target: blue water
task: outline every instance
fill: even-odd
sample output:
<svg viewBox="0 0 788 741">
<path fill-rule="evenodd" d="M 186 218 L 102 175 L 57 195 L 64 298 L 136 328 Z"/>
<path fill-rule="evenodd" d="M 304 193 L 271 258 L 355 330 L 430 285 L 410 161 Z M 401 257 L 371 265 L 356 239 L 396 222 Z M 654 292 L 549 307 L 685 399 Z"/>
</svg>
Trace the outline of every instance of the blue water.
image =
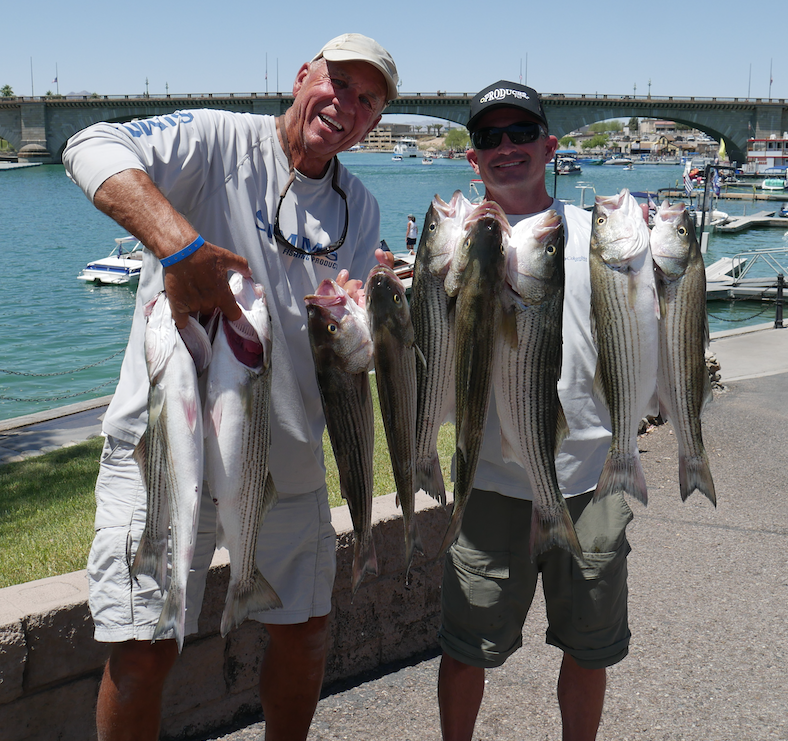
<svg viewBox="0 0 788 741">
<path fill-rule="evenodd" d="M 88 261 L 108 254 L 123 231 L 93 207 L 78 188 L 66 177 L 62 166 L 44 166 L 0 173 L 0 306 L 0 420 L 106 395 L 113 392 L 130 326 L 135 295 L 129 288 L 87 286 L 75 278 Z M 344 164 L 362 179 L 381 204 L 381 236 L 394 252 L 404 251 L 407 214 L 414 214 L 420 229 L 429 203 L 436 193 L 447 201 L 457 188 L 467 195 L 474 173 L 465 159 L 440 159 L 425 167 L 417 157 L 393 163 L 390 154 L 347 153 L 340 156 Z M 585 204 L 591 203 L 595 194 L 610 195 L 625 187 L 640 191 L 676 186 L 681 181 L 681 166 L 637 166 L 629 173 L 616 167 L 585 165 L 582 174 L 557 178 L 557 197 L 580 204 L 579 181 L 594 186 L 585 192 Z M 785 247 L 782 230 L 755 230 L 739 235 L 712 235 L 706 264 L 744 250 Z M 773 320 L 773 308 L 760 315 L 761 307 L 752 303 L 731 305 L 724 301 L 710 305 L 712 331 Z M 732 214 L 775 208 L 780 204 L 721 201 L 718 207 Z M 548 175 L 548 192 L 553 193 L 553 176 Z"/>
</svg>

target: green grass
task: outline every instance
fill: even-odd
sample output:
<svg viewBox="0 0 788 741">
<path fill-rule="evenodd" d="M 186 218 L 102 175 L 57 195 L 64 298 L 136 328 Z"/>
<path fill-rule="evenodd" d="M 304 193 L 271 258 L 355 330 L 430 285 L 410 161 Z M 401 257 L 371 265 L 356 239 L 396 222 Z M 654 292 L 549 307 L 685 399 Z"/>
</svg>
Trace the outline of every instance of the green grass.
<svg viewBox="0 0 788 741">
<path fill-rule="evenodd" d="M 97 439 L 15 463 L 0 465 L 0 588 L 73 571 L 84 568 L 93 536 L 93 522 L 95 506 L 94 487 L 103 439 Z M 374 491 L 376 496 L 393 492 L 395 487 L 374 380 L 371 375 L 375 405 Z M 338 473 L 328 438 L 325 433 L 324 441 L 329 499 L 332 507 L 344 503 L 340 493 Z M 446 423 L 439 434 L 439 455 L 444 475 L 448 481 L 451 457 L 454 451 L 454 426 Z"/>
</svg>

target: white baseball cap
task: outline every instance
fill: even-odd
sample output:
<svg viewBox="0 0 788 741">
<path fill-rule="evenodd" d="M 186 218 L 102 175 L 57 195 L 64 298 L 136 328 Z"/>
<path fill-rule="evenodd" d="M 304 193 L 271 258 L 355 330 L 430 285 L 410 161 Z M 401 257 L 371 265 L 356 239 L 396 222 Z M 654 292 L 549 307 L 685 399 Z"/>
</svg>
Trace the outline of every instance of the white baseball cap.
<svg viewBox="0 0 788 741">
<path fill-rule="evenodd" d="M 366 36 L 355 33 L 347 33 L 336 37 L 327 43 L 311 61 L 314 62 L 322 57 L 330 61 L 363 61 L 373 65 L 383 74 L 387 84 L 387 100 L 391 101 L 398 97 L 397 86 L 399 80 L 396 66 L 392 57 L 383 47 L 374 40 Z"/>
</svg>

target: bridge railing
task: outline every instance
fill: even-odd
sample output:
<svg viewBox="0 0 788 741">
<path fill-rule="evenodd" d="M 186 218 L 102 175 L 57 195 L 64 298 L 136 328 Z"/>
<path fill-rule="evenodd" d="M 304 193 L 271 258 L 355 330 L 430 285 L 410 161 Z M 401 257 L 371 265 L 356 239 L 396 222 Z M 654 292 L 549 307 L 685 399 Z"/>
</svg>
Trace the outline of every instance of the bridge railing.
<svg viewBox="0 0 788 741">
<path fill-rule="evenodd" d="M 291 92 L 252 92 L 246 93 L 231 92 L 227 93 L 190 93 L 101 95 L 96 93 L 85 95 L 65 94 L 61 95 L 25 96 L 0 97 L 0 103 L 26 102 L 88 101 L 111 100 L 183 100 L 194 99 L 271 98 L 279 99 L 293 97 Z M 629 103 L 680 102 L 706 104 L 716 102 L 767 105 L 786 105 L 786 99 L 713 96 L 715 97 L 691 96 L 663 96 L 653 95 L 641 96 L 621 94 L 579 93 L 548 93 L 540 93 L 544 100 L 588 101 L 595 100 L 614 102 L 625 101 Z M 403 100 L 417 98 L 439 98 L 470 99 L 475 93 L 459 92 L 437 91 L 435 92 L 422 92 L 400 93 L 398 99 Z"/>
</svg>

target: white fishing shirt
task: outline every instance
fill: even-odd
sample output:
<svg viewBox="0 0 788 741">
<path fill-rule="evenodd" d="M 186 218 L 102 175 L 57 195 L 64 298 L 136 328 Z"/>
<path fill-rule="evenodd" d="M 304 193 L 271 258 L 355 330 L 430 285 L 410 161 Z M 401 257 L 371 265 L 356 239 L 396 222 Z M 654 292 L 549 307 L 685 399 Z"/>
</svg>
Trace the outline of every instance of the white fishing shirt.
<svg viewBox="0 0 788 741">
<path fill-rule="evenodd" d="M 343 233 L 345 209 L 341 197 L 330 186 L 335 167 L 339 167 L 339 185 L 347 195 L 349 222 L 344 245 L 334 254 L 311 258 L 279 246 L 273 236 L 273 224 L 280 193 L 289 176 L 288 160 L 277 139 L 275 117 L 208 109 L 179 111 L 174 114 L 120 124 L 98 123 L 71 137 L 62 157 L 67 172 L 92 201 L 99 187 L 108 177 L 128 169 L 144 170 L 181 215 L 208 241 L 247 258 L 255 281 L 264 286 L 273 325 L 272 433 L 269 467 L 279 494 L 307 493 L 324 485 L 322 438 L 325 423 L 308 336 L 304 297 L 312 293 L 324 278 L 335 279 L 343 267 L 352 277 L 364 280 L 376 262 L 374 254 L 379 244 L 379 206 L 374 198 L 358 179 L 335 160 L 321 179 L 310 179 L 298 173 L 283 202 L 279 224 L 284 237 L 307 250 L 329 245 Z M 144 352 L 144 305 L 163 288 L 164 271 L 156 257 L 145 249 L 133 321 L 119 382 L 103 423 L 103 433 L 136 444 L 147 426 L 147 397 L 149 385 Z"/>
<path fill-rule="evenodd" d="M 591 213 L 555 200 L 550 207 L 562 215 L 565 232 L 565 285 L 562 329 L 563 333 L 562 362 L 558 391 L 570 431 L 556 458 L 556 468 L 561 491 L 567 497 L 585 493 L 595 488 L 611 442 L 610 418 L 606 406 L 593 395 L 593 383 L 597 360 L 597 352 L 591 335 L 590 316 L 590 276 L 588 259 L 590 246 Z M 526 470 L 515 463 L 505 463 L 502 456 L 500 428 L 494 394 L 491 393 L 489 412 L 474 483 L 475 488 L 496 492 L 515 498 L 533 500 L 533 494 Z M 512 225 L 533 215 L 507 215 Z"/>
</svg>

